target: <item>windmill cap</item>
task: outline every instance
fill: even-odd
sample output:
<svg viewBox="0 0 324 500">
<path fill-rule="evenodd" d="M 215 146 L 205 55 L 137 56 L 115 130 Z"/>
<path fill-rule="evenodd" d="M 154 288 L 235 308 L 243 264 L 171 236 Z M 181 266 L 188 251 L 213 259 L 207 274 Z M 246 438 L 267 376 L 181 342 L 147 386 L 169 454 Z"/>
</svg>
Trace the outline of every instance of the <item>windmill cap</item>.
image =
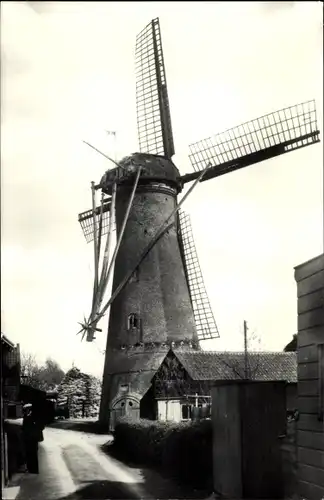
<svg viewBox="0 0 324 500">
<path fill-rule="evenodd" d="M 177 189 L 177 193 L 181 191 L 180 172 L 171 160 L 163 156 L 141 153 L 135 153 L 122 159 L 119 163 L 120 167 L 109 170 L 105 173 L 100 182 L 101 188 L 108 194 L 110 194 L 112 185 L 116 181 L 120 184 L 131 184 L 133 181 L 134 175 L 140 166 L 142 169 L 139 182 L 144 181 L 158 182 L 170 184 Z"/>
</svg>

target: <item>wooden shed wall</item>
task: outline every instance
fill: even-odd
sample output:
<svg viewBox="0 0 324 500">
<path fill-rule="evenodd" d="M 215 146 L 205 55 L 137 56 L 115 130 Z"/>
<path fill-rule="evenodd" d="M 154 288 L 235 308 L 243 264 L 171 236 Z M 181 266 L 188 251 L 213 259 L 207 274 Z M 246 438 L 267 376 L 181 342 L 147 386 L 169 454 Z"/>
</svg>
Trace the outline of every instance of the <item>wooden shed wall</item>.
<svg viewBox="0 0 324 500">
<path fill-rule="evenodd" d="M 295 268 L 295 279 L 297 283 L 298 309 L 298 407 L 300 416 L 298 422 L 297 436 L 298 454 L 298 472 L 299 494 L 304 498 L 317 500 L 324 498 L 324 422 L 323 418 L 324 406 L 324 353 L 323 349 L 324 343 L 324 254 Z"/>
</svg>

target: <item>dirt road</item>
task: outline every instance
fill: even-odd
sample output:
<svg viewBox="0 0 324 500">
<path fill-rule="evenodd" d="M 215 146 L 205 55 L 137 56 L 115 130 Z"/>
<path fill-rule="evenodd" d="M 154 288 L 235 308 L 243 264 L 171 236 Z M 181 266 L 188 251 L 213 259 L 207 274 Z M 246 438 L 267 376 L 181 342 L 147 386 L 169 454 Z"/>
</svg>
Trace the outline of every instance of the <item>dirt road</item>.
<svg viewBox="0 0 324 500">
<path fill-rule="evenodd" d="M 39 447 L 39 475 L 27 474 L 21 475 L 19 479 L 20 490 L 16 500 L 52 500 L 135 499 L 198 498 L 202 498 L 198 492 L 186 491 L 180 486 L 149 469 L 137 469 L 131 468 L 101 451 L 100 446 L 110 438 L 105 435 L 86 434 L 81 432 L 51 428 L 46 428 L 44 432 L 44 440 Z"/>
</svg>

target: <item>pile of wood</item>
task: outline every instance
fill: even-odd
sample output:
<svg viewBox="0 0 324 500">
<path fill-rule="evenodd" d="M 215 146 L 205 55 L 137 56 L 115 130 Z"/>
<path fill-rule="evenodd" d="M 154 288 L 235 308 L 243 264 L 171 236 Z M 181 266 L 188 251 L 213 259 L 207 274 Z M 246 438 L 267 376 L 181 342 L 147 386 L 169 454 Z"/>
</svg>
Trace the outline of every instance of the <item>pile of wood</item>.
<svg viewBox="0 0 324 500">
<path fill-rule="evenodd" d="M 97 418 L 99 413 L 99 409 L 101 393 L 101 384 L 99 379 L 90 375 L 82 373 L 78 368 L 74 367 L 67 372 L 58 388 L 58 396 L 57 401 L 58 405 L 63 404 L 69 408 L 69 414 L 70 418 Z"/>
</svg>

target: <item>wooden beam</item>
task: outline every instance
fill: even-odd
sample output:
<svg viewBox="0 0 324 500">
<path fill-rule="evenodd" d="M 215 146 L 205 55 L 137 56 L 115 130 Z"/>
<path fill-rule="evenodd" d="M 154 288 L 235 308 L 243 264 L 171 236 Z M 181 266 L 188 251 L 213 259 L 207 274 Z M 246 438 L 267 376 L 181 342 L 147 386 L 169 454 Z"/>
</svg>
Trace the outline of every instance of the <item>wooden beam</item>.
<svg viewBox="0 0 324 500">
<path fill-rule="evenodd" d="M 305 363 L 318 362 L 318 354 L 317 345 L 314 344 L 306 347 L 300 347 L 297 353 L 297 359 L 298 363 Z"/>
<path fill-rule="evenodd" d="M 310 260 L 295 267 L 295 279 L 298 283 L 299 282 L 317 273 L 322 270 L 324 270 L 324 254 L 322 254 Z"/>
<path fill-rule="evenodd" d="M 306 482 L 314 484 L 323 488 L 324 490 L 324 467 L 323 463 L 321 468 L 304 464 L 299 462 L 298 467 L 298 471 L 299 479 Z"/>
<path fill-rule="evenodd" d="M 318 467 L 324 468 L 324 451 L 320 450 L 315 450 L 304 448 L 299 447 L 297 452 L 298 456 L 298 461 L 303 464 Z"/>
<path fill-rule="evenodd" d="M 302 430 L 298 430 L 298 446 L 300 446 L 306 448 L 318 450 L 324 450 L 324 440 L 320 438 L 323 436 L 323 432 L 306 431 Z"/>
<path fill-rule="evenodd" d="M 320 289 L 303 296 L 298 299 L 298 314 L 306 313 L 317 308 L 322 308 L 323 314 L 323 319 L 324 317 L 324 282 L 323 287 Z"/>
<path fill-rule="evenodd" d="M 319 343 L 323 341 L 323 327 L 324 326 L 320 325 L 319 326 L 315 326 L 298 332 L 297 339 L 298 347 L 300 348 L 310 346 Z"/>
<path fill-rule="evenodd" d="M 318 397 L 316 396 L 309 396 L 305 397 L 299 396 L 298 399 L 298 409 L 300 413 L 315 414 L 317 415 L 318 411 Z M 323 448 L 324 446 L 324 438 L 323 440 Z"/>
<path fill-rule="evenodd" d="M 298 374 L 298 381 L 309 380 L 317 380 L 318 378 L 318 362 L 314 360 L 315 361 L 309 362 L 303 362 L 298 364 L 297 372 Z"/>
<path fill-rule="evenodd" d="M 319 326 L 324 324 L 324 303 L 323 306 L 316 308 L 298 315 L 298 331 L 300 331 L 314 327 Z"/>
<path fill-rule="evenodd" d="M 104 252 L 103 263 L 102 271 L 99 283 L 99 287 L 98 300 L 96 306 L 96 314 L 100 309 L 105 292 L 108 285 L 109 277 L 107 276 L 107 272 L 109 261 L 110 252 L 112 235 L 114 218 L 115 214 L 116 195 L 117 189 L 117 184 L 113 182 L 112 191 L 112 195 L 110 207 L 110 212 L 108 230 L 107 238 Z"/>
<path fill-rule="evenodd" d="M 318 396 L 318 388 L 316 382 L 313 381 L 315 380 L 309 380 L 305 381 L 298 381 L 298 386 L 297 384 L 298 391 L 298 395 L 301 396 Z"/>
<path fill-rule="evenodd" d="M 323 423 L 319 421 L 316 414 L 301 413 L 300 412 L 299 417 L 297 422 L 298 430 L 303 431 L 322 432 L 323 430 Z"/>
<path fill-rule="evenodd" d="M 298 298 L 316 291 L 321 289 L 323 288 L 324 280 L 324 270 L 322 270 L 298 282 L 297 289 L 297 294 Z"/>
<path fill-rule="evenodd" d="M 97 293 L 98 289 L 98 251 L 97 247 L 98 243 L 97 238 L 97 227 L 96 216 L 95 209 L 96 211 L 95 195 L 94 182 L 91 182 L 92 199 L 93 221 L 94 248 L 94 287 L 93 292 L 92 309 L 90 317 L 90 322 L 91 322 Z"/>
</svg>

